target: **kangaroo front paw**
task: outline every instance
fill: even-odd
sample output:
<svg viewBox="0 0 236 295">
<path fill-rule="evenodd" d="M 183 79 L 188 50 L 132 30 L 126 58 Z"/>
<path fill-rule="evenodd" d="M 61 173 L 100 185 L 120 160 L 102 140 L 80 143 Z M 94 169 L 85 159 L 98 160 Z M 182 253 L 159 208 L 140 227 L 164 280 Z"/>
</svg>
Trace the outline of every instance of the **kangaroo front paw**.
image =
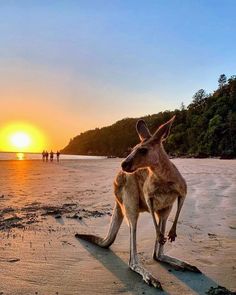
<svg viewBox="0 0 236 295">
<path fill-rule="evenodd" d="M 162 233 L 160 233 L 159 238 L 159 242 L 162 246 L 163 245 L 166 243 L 167 239 Z"/>
<path fill-rule="evenodd" d="M 175 241 L 175 240 L 177 236 L 176 231 L 171 229 L 168 235 L 168 240 L 172 242 Z"/>
</svg>

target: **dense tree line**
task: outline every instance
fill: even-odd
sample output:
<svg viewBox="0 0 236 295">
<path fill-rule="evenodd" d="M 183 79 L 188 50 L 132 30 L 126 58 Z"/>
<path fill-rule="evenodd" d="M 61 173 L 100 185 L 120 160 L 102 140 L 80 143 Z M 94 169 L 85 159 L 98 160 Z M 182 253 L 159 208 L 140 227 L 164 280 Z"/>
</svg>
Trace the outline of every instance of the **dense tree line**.
<svg viewBox="0 0 236 295">
<path fill-rule="evenodd" d="M 232 76 L 229 80 L 223 73 L 218 80 L 219 86 L 217 90 L 212 94 L 207 94 L 202 88 L 194 94 L 192 102 L 187 108 L 182 104 L 180 109 L 172 111 L 167 111 L 152 115 L 142 117 L 147 123 L 152 132 L 160 125 L 169 119 L 175 114 L 176 118 L 170 135 L 165 145 L 168 152 L 174 156 L 185 156 L 208 157 L 212 156 L 231 157 L 236 157 L 236 76 Z M 117 122 L 110 126 L 87 131 L 71 139 L 69 143 L 62 151 L 63 153 L 87 155 L 101 155 L 122 157 L 128 154 L 131 147 L 138 143 L 139 139 L 135 131 L 135 125 L 138 118 L 126 118 Z"/>
</svg>

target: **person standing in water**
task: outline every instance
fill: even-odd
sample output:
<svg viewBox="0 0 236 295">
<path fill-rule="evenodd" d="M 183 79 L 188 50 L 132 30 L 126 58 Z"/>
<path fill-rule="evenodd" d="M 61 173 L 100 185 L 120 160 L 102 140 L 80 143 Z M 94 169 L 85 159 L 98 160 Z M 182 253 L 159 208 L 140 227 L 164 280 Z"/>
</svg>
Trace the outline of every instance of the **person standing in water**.
<svg viewBox="0 0 236 295">
<path fill-rule="evenodd" d="M 51 149 L 50 156 L 50 160 L 52 163 L 54 156 L 54 154 L 52 150 Z"/>
<path fill-rule="evenodd" d="M 48 162 L 48 158 L 49 154 L 46 150 L 45 153 L 46 162 Z"/>
<path fill-rule="evenodd" d="M 60 152 L 58 150 L 56 154 L 57 160 L 57 162 L 59 162 Z"/>
<path fill-rule="evenodd" d="M 43 149 L 42 156 L 42 160 L 45 161 L 45 157 L 46 155 L 44 150 Z"/>
</svg>

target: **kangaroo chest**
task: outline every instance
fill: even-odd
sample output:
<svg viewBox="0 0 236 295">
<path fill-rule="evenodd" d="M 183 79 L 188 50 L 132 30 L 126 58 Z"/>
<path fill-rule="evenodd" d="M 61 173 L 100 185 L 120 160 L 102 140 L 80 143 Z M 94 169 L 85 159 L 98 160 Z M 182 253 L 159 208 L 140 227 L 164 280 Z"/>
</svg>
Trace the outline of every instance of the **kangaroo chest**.
<svg viewBox="0 0 236 295">
<path fill-rule="evenodd" d="M 149 171 L 147 169 L 138 170 L 135 174 L 135 178 L 140 192 L 139 197 L 139 207 L 140 211 L 149 211 L 147 203 L 148 199 L 152 198 L 153 202 L 154 210 L 155 211 L 161 210 L 167 207 L 172 206 L 178 196 L 184 195 L 186 190 L 185 185 L 184 187 L 185 181 L 182 186 L 181 183 L 172 181 L 163 181 L 162 179 L 155 177 L 149 175 Z"/>
<path fill-rule="evenodd" d="M 144 190 L 145 199 L 146 198 L 152 198 L 153 201 L 154 211 L 157 211 L 173 205 L 174 201 L 175 201 L 179 194 L 175 183 L 173 182 L 154 181 L 156 182 L 149 183 Z"/>
</svg>

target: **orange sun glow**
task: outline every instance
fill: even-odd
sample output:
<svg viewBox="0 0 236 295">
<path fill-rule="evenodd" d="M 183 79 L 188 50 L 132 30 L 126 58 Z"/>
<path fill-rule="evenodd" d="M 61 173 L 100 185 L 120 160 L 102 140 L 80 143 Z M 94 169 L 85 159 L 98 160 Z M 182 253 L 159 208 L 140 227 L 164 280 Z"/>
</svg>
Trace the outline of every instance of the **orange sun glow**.
<svg viewBox="0 0 236 295">
<path fill-rule="evenodd" d="M 41 150 L 45 148 L 45 137 L 41 131 L 37 128 L 29 123 L 15 122 L 16 123 L 11 123 L 0 129 L 0 150 L 10 152 L 41 152 Z"/>
</svg>

